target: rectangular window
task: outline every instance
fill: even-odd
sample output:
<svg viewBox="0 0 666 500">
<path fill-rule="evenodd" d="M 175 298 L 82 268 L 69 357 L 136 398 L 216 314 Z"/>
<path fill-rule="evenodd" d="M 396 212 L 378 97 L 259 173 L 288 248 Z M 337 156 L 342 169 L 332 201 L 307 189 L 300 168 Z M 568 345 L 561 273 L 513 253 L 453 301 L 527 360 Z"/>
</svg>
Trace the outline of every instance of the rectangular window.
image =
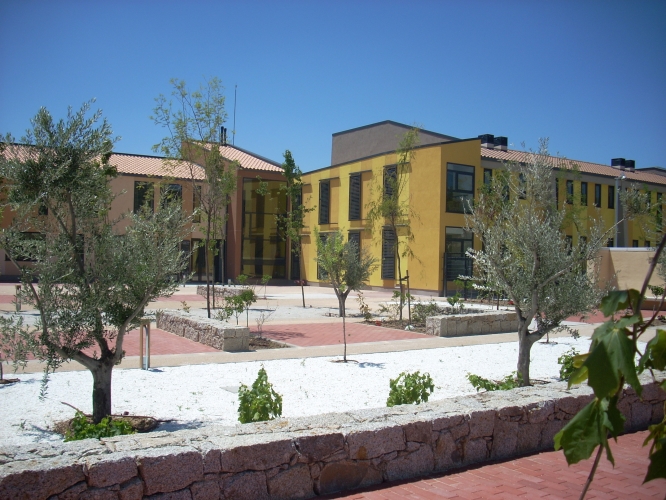
<svg viewBox="0 0 666 500">
<path fill-rule="evenodd" d="M 648 248 L 652 247 L 651 246 L 651 242 L 650 241 L 646 241 L 645 243 L 645 247 Z"/>
<path fill-rule="evenodd" d="M 194 223 L 199 223 L 201 220 L 201 214 L 196 210 L 201 207 L 201 203 L 202 187 L 201 185 L 195 185 L 193 191 L 193 219 L 192 219 Z"/>
<path fill-rule="evenodd" d="M 464 213 L 466 204 L 473 202 L 474 192 L 474 167 L 470 166 L 448 163 L 447 166 L 447 186 L 446 211 L 456 213 Z"/>
<path fill-rule="evenodd" d="M 320 266 L 318 261 L 317 263 L 317 279 L 320 280 L 326 280 L 327 278 L 327 274 Z M 320 233 L 319 236 L 320 240 L 322 244 L 326 243 L 328 236 L 328 234 L 324 233 Z"/>
<path fill-rule="evenodd" d="M 162 188 L 161 197 L 161 207 L 164 208 L 167 203 L 174 203 L 179 204 L 182 208 L 182 186 L 179 184 L 169 184 Z"/>
<path fill-rule="evenodd" d="M 566 180 L 566 203 L 568 204 L 572 204 L 573 202 L 573 180 Z"/>
<path fill-rule="evenodd" d="M 520 193 L 519 198 L 522 199 L 526 199 L 526 179 L 524 174 L 520 172 L 519 177 L 519 185 Z"/>
<path fill-rule="evenodd" d="M 610 209 L 614 209 L 615 207 L 615 190 L 614 186 L 608 186 L 608 208 Z"/>
<path fill-rule="evenodd" d="M 395 233 L 390 229 L 384 229 L 382 235 L 382 251 L 381 274 L 381 279 L 395 279 Z"/>
<path fill-rule="evenodd" d="M 392 197 L 397 184 L 397 166 L 386 166 L 384 170 L 384 177 L 383 181 L 384 183 L 384 197 Z"/>
<path fill-rule="evenodd" d="M 581 182 L 581 205 L 586 206 L 588 205 L 588 183 L 586 182 Z"/>
<path fill-rule="evenodd" d="M 484 169 L 483 175 L 483 179 L 484 185 L 489 186 L 492 184 L 492 169 Z"/>
<path fill-rule="evenodd" d="M 567 235 L 566 237 L 565 235 L 566 241 L 567 254 L 571 255 L 573 246 L 573 240 L 572 236 Z"/>
<path fill-rule="evenodd" d="M 639 241 L 637 240 L 633 240 L 632 242 L 632 246 L 635 248 L 639 247 Z"/>
<path fill-rule="evenodd" d="M 134 213 L 137 213 L 146 204 L 151 213 L 154 212 L 154 186 L 152 182 L 136 181 L 134 183 Z"/>
<path fill-rule="evenodd" d="M 613 238 L 609 238 L 607 241 L 606 246 L 607 247 L 611 248 L 614 247 L 614 240 Z"/>
<path fill-rule="evenodd" d="M 319 224 L 329 224 L 330 220 L 330 180 L 322 180 L 319 184 L 320 191 L 319 196 Z"/>
<path fill-rule="evenodd" d="M 600 206 L 601 208 L 601 185 L 599 184 L 595 184 L 594 197 L 594 206 L 599 208 Z"/>
<path fill-rule="evenodd" d="M 361 220 L 361 173 L 350 174 L 349 197 L 349 220 Z"/>
<path fill-rule="evenodd" d="M 348 240 L 351 244 L 352 242 L 356 247 L 358 251 L 358 255 L 360 258 L 361 250 L 361 233 L 358 231 L 350 231 L 348 234 Z"/>
</svg>

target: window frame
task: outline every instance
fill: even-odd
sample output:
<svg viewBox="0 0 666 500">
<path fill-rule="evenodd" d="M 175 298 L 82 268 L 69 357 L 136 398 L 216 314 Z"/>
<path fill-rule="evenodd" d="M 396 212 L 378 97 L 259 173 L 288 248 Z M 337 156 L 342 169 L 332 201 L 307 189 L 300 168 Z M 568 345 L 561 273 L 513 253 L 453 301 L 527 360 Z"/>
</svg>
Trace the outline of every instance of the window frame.
<svg viewBox="0 0 666 500">
<path fill-rule="evenodd" d="M 595 207 L 600 208 L 602 203 L 602 185 L 597 183 L 595 183 L 594 200 L 594 205 Z"/>
<path fill-rule="evenodd" d="M 465 213 L 465 202 L 471 199 L 472 203 L 474 199 L 475 179 L 476 170 L 474 166 L 455 163 L 447 162 L 446 181 L 446 212 L 451 213 Z M 463 176 L 471 178 L 471 190 L 463 190 L 459 189 L 459 177 Z M 451 186 L 451 177 L 455 180 L 455 186 Z M 460 168 L 467 169 L 471 169 L 471 171 L 460 170 Z M 460 209 L 455 208 L 460 205 Z M 461 194 L 464 196 L 457 196 Z"/>
<path fill-rule="evenodd" d="M 610 209 L 615 209 L 615 187 L 611 185 L 608 185 L 608 193 L 607 208 Z"/>
<path fill-rule="evenodd" d="M 349 220 L 362 220 L 362 184 L 361 173 L 356 172 L 349 175 L 349 208 L 348 212 Z"/>
<path fill-rule="evenodd" d="M 319 181 L 319 204 L 318 223 L 321 225 L 326 224 L 330 224 L 330 179 L 323 179 Z M 325 189 L 322 188 L 325 186 Z"/>
<path fill-rule="evenodd" d="M 381 279 L 385 280 L 396 279 L 395 272 L 395 263 L 396 265 L 395 250 L 396 238 L 393 230 L 389 228 L 383 228 L 382 233 L 381 264 Z M 388 250 L 390 245 L 390 251 Z"/>
<path fill-rule="evenodd" d="M 154 213 L 155 207 L 154 187 L 154 183 L 149 181 L 134 181 L 134 198 L 133 213 L 138 213 L 142 206 L 146 204 L 146 198 L 152 195 L 152 199 L 150 204 L 148 204 L 151 213 Z M 141 187 L 144 193 L 140 195 L 141 190 L 137 189 Z"/>
<path fill-rule="evenodd" d="M 580 201 L 582 206 L 588 206 L 589 193 L 588 190 L 588 182 L 584 181 L 580 181 Z"/>
</svg>

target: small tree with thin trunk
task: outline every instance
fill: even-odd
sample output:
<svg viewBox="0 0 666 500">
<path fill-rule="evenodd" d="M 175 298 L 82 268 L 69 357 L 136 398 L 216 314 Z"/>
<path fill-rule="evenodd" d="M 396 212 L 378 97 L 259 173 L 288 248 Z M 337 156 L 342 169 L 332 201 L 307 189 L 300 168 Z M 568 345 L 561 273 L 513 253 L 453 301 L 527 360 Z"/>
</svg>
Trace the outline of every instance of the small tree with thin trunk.
<svg viewBox="0 0 666 500">
<path fill-rule="evenodd" d="M 200 205 L 192 208 L 198 212 L 195 220 L 204 235 L 204 256 L 206 279 L 206 296 L 208 317 L 211 318 L 211 268 L 210 255 L 216 255 L 219 251 L 215 241 L 226 239 L 227 208 L 232 194 L 236 188 L 238 163 L 224 158 L 218 145 L 225 145 L 221 127 L 225 123 L 227 115 L 224 107 L 225 99 L 221 82 L 216 78 L 210 78 L 197 90 L 192 91 L 187 88 L 186 81 L 171 79 L 173 102 L 161 94 L 156 100 L 153 119 L 155 123 L 167 129 L 169 134 L 160 143 L 153 146 L 153 150 L 166 156 L 166 165 L 173 170 L 182 165 L 187 167 L 193 190 L 193 200 Z M 219 263 L 223 266 L 222 258 Z M 213 306 L 215 296 L 213 292 Z"/>
<path fill-rule="evenodd" d="M 576 203 L 558 205 L 555 196 L 553 167 L 569 168 L 564 161 L 548 156 L 547 141 L 542 141 L 538 152 L 527 155 L 530 160 L 523 164 L 509 163 L 494 172 L 492 184 L 481 188 L 475 201 L 467 206 L 467 226 L 483 243 L 483 250 L 469 252 L 491 289 L 503 291 L 513 303 L 518 322 L 519 348 L 517 370 L 525 386 L 530 384 L 530 351 L 533 344 L 550 332 L 562 328 L 561 323 L 569 316 L 594 309 L 603 295 L 597 284 L 596 266 L 588 266 L 608 237 L 600 219 L 590 218 L 585 225 L 576 217 Z M 565 236 L 564 228 L 575 225 L 579 235 L 575 242 Z M 535 328 L 529 328 L 534 319 Z"/>
<path fill-rule="evenodd" d="M 45 383 L 49 374 L 67 360 L 75 360 L 91 371 L 93 378 L 93 419 L 96 424 L 111 413 L 112 368 L 124 358 L 123 341 L 127 332 L 138 325 L 145 306 L 157 297 L 171 295 L 179 285 L 178 278 L 187 262 L 177 246 L 184 235 L 185 220 L 179 207 L 167 206 L 154 214 L 148 209 L 127 216 L 130 220 L 122 235 L 117 227 L 118 220 L 109 220 L 109 214 L 114 196 L 108 183 L 118 172 L 109 162 L 113 143 L 111 128 L 104 119 L 96 128 L 101 112 L 86 118 L 91 103 L 87 103 L 77 112 L 69 111 L 67 119 L 55 122 L 44 107 L 31 121 L 32 127 L 22 139 L 23 145 L 16 145 L 10 135 L 5 136 L 0 157 L 0 175 L 4 180 L 5 200 L 15 214 L 11 226 L 2 231 L 0 244 L 13 264 L 20 270 L 22 298 L 35 304 L 39 314 L 36 324 L 28 326 L 18 315 L 0 320 L 1 343 L 14 341 L 24 362 L 27 350 L 45 363 Z"/>
<path fill-rule="evenodd" d="M 346 298 L 352 290 L 359 291 L 369 278 L 376 266 L 376 261 L 365 250 L 360 251 L 355 241 L 344 242 L 343 235 L 338 231 L 321 235 L 316 228 L 314 233 L 317 244 L 317 254 L 316 261 L 320 268 L 324 279 L 332 285 L 339 303 L 339 313 L 343 320 L 343 340 L 344 344 L 343 361 L 347 361 L 346 354 L 347 350 L 346 337 L 346 315 L 345 306 Z"/>
<path fill-rule="evenodd" d="M 278 231 L 282 239 L 289 243 L 291 247 L 291 252 L 294 256 L 299 257 L 299 264 L 302 253 L 302 231 L 305 226 L 304 219 L 306 214 L 315 210 L 315 207 L 305 208 L 302 198 L 302 190 L 303 184 L 301 178 L 302 173 L 300 169 L 296 164 L 290 151 L 286 150 L 284 154 L 283 171 L 286 181 L 285 185 L 281 187 L 288 199 L 288 211 L 285 215 L 279 214 L 275 217 L 277 218 Z M 301 276 L 299 280 L 301 286 L 302 298 L 302 304 L 305 308 L 304 289 L 304 281 Z"/>
<path fill-rule="evenodd" d="M 367 224 L 372 229 L 379 227 L 389 227 L 395 239 L 394 249 L 397 265 L 398 279 L 400 286 L 399 309 L 399 320 L 402 321 L 405 295 L 402 277 L 402 258 L 415 257 L 412 247 L 414 240 L 414 235 L 411 230 L 412 220 L 419 218 L 412 208 L 408 196 L 408 184 L 412 161 L 416 156 L 415 148 L 419 145 L 419 128 L 413 127 L 402 137 L 396 150 L 397 162 L 396 166 L 389 166 L 384 172 L 382 184 L 374 186 L 374 190 L 379 192 L 378 196 L 373 196 L 372 200 L 365 205 L 368 210 L 367 217 Z"/>
</svg>

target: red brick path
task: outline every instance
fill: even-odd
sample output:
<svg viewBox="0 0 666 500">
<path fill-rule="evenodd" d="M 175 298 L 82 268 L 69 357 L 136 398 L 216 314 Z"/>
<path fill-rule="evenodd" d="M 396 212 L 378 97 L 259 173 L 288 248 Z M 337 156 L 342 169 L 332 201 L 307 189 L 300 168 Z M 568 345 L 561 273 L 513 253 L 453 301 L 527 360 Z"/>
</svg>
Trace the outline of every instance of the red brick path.
<svg viewBox="0 0 666 500">
<path fill-rule="evenodd" d="M 265 325 L 263 329 L 263 336 L 275 340 L 303 347 L 343 344 L 342 329 L 342 323 L 337 321 L 333 323 L 321 323 L 286 325 Z M 346 323 L 347 343 L 357 343 L 430 338 L 423 334 L 357 323 Z M 256 327 L 251 329 L 256 332 Z"/>
<path fill-rule="evenodd" d="M 479 466 L 458 472 L 428 476 L 423 479 L 393 483 L 353 493 L 322 498 L 343 498 L 357 500 L 377 500 L 410 499 L 418 500 L 445 499 L 465 500 L 476 499 L 506 500 L 515 498 L 532 499 L 578 499 L 592 465 L 592 459 L 567 467 L 563 452 L 542 453 L 505 462 Z M 666 499 L 666 480 L 658 479 L 642 485 L 648 463 L 648 448 L 643 448 L 642 444 L 648 433 L 646 431 L 619 437 L 618 443 L 611 443 L 616 462 L 615 468 L 603 457 L 588 493 L 585 499 Z"/>
</svg>

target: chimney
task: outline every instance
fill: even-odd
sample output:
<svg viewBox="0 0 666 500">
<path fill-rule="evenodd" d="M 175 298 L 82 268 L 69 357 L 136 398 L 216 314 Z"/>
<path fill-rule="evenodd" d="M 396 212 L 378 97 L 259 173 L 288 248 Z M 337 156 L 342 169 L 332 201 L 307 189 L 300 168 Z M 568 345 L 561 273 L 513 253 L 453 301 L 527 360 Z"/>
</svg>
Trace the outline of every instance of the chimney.
<svg viewBox="0 0 666 500">
<path fill-rule="evenodd" d="M 497 149 L 503 151 L 507 151 L 508 142 L 508 138 L 503 136 L 498 136 L 494 138 L 494 149 Z"/>
<path fill-rule="evenodd" d="M 227 145 L 227 131 L 226 127 L 222 126 L 220 132 L 220 145 L 225 146 Z"/>
<path fill-rule="evenodd" d="M 494 136 L 491 134 L 484 134 L 478 136 L 481 141 L 481 147 L 492 149 L 494 148 Z"/>
<path fill-rule="evenodd" d="M 615 158 L 611 160 L 611 166 L 615 168 L 617 168 L 621 170 L 625 170 L 626 166 L 626 163 L 624 158 Z"/>
<path fill-rule="evenodd" d="M 635 161 L 633 160 L 626 160 L 625 165 L 627 171 L 631 172 L 635 172 Z"/>
</svg>

